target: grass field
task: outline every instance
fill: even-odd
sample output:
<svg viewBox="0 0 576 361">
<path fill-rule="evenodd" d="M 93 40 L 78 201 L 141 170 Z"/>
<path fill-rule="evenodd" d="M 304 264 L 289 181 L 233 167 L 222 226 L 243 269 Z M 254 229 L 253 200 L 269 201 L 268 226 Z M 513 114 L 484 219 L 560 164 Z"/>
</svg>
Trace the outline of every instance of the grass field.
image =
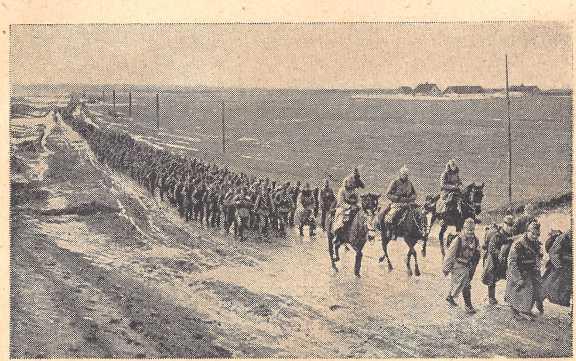
<svg viewBox="0 0 576 361">
<path fill-rule="evenodd" d="M 359 167 L 370 190 L 383 192 L 402 164 L 408 164 L 421 201 L 426 194 L 439 190 L 439 177 L 448 159 L 454 158 L 459 162 L 464 182 L 486 182 L 486 207 L 495 207 L 507 202 L 507 117 L 504 99 L 441 101 L 355 98 L 351 91 L 246 90 L 199 90 L 185 93 L 167 92 L 161 94 L 161 131 L 156 131 L 155 93 L 133 93 L 133 122 L 103 117 L 114 126 L 137 134 L 145 141 L 180 152 L 186 152 L 194 156 L 229 164 L 235 169 L 279 179 L 303 179 L 318 184 L 327 176 L 338 182 L 355 167 Z M 570 190 L 572 99 L 565 97 L 542 97 L 512 98 L 513 165 L 514 199 L 523 199 L 552 195 Z M 227 155 L 224 160 L 221 154 L 221 100 L 225 102 Z M 117 92 L 117 111 L 128 113 L 128 94 Z M 91 105 L 95 112 L 106 115 L 112 104 Z"/>
</svg>

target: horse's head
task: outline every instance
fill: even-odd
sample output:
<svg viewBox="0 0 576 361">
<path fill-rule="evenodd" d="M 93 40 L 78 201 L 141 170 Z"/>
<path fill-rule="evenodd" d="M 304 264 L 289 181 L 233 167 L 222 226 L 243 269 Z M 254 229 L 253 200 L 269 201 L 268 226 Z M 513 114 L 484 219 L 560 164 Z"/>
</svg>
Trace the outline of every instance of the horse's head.
<svg viewBox="0 0 576 361">
<path fill-rule="evenodd" d="M 482 200 L 484 196 L 484 192 L 483 192 L 485 184 L 478 185 L 475 183 L 470 183 L 466 188 L 464 194 L 464 201 L 470 205 L 473 209 L 476 215 L 481 214 L 481 208 Z"/>
<path fill-rule="evenodd" d="M 362 208 L 365 212 L 373 214 L 377 211 L 379 202 L 379 197 L 380 199 L 381 194 L 368 193 L 360 195 Z"/>
</svg>

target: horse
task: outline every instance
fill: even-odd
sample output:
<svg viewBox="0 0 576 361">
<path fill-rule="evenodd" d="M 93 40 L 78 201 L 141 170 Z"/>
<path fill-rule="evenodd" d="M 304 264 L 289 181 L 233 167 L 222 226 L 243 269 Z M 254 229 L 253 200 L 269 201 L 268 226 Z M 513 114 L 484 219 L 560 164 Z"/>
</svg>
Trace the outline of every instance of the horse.
<svg viewBox="0 0 576 361">
<path fill-rule="evenodd" d="M 458 206 L 448 206 L 444 214 L 436 214 L 436 204 L 440 195 L 433 196 L 429 194 L 426 198 L 426 202 L 424 207 L 426 214 L 431 213 L 430 228 L 436 220 L 442 221 L 439 234 L 439 239 L 443 258 L 445 254 L 444 239 L 444 234 L 449 226 L 454 226 L 457 232 L 461 231 L 463 226 L 464 220 L 468 218 L 473 218 L 478 224 L 481 221 L 476 218 L 481 212 L 481 205 L 484 194 L 484 188 L 485 184 L 478 185 L 474 183 L 470 183 L 464 190 Z M 426 252 L 426 240 L 422 249 L 422 254 L 425 258 Z"/>
<path fill-rule="evenodd" d="M 423 240 L 425 246 L 428 235 L 428 229 L 426 216 L 420 207 L 415 205 L 408 205 L 401 216 L 396 226 L 396 236 L 401 236 L 409 248 L 406 259 L 407 273 L 409 276 L 413 275 L 411 267 L 411 258 L 413 255 L 415 261 L 414 276 L 420 276 L 420 272 L 417 260 L 417 254 L 414 248 L 419 240 Z M 387 227 L 384 216 L 380 215 L 378 218 L 378 224 L 380 228 L 383 254 L 379 259 L 380 264 L 386 259 L 388 264 L 388 270 L 392 272 L 393 268 L 387 250 L 387 246 L 391 239 L 391 235 Z"/>
<path fill-rule="evenodd" d="M 378 200 L 380 194 L 367 193 L 360 196 L 361 200 L 361 207 L 356 212 L 345 228 L 342 236 L 334 240 L 335 236 L 333 229 L 333 225 L 335 209 L 331 209 L 326 220 L 328 225 L 327 229 L 328 247 L 332 268 L 337 272 L 336 262 L 340 261 L 339 252 L 340 245 L 349 244 L 356 252 L 354 272 L 356 277 L 360 277 L 361 262 L 363 254 L 362 251 L 365 244 L 369 238 L 367 216 L 374 216 L 378 208 Z"/>
</svg>

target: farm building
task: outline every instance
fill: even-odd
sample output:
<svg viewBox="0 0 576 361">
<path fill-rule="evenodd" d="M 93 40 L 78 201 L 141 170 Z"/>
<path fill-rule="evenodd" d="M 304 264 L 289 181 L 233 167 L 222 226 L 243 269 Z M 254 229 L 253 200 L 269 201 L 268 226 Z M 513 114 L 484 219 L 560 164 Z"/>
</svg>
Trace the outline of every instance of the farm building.
<svg viewBox="0 0 576 361">
<path fill-rule="evenodd" d="M 541 91 L 537 86 L 531 85 L 527 86 L 522 84 L 520 85 L 514 85 L 509 88 L 510 93 L 515 93 L 519 95 L 537 95 L 541 93 Z"/>
<path fill-rule="evenodd" d="M 413 90 L 411 87 L 407 86 L 400 86 L 396 91 L 397 94 L 412 95 L 414 91 Z"/>
<path fill-rule="evenodd" d="M 448 86 L 444 91 L 444 95 L 450 95 L 454 96 L 461 95 L 478 94 L 482 94 L 484 93 L 484 89 L 480 86 Z"/>
<path fill-rule="evenodd" d="M 419 84 L 414 90 L 414 95 L 435 96 L 441 96 L 442 94 L 441 90 L 439 88 L 436 84 L 430 83 L 422 83 L 424 84 Z"/>
</svg>

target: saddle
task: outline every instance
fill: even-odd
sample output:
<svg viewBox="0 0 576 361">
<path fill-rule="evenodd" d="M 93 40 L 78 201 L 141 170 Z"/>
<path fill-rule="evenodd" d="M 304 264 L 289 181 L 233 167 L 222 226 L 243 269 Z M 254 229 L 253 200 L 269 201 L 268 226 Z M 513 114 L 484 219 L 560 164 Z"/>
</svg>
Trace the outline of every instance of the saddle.
<svg viewBox="0 0 576 361">
<path fill-rule="evenodd" d="M 462 198 L 458 195 L 453 194 L 455 193 L 450 193 L 446 199 L 442 199 L 442 197 L 439 197 L 436 206 L 436 214 L 440 216 L 453 212 L 462 213 Z"/>
</svg>

